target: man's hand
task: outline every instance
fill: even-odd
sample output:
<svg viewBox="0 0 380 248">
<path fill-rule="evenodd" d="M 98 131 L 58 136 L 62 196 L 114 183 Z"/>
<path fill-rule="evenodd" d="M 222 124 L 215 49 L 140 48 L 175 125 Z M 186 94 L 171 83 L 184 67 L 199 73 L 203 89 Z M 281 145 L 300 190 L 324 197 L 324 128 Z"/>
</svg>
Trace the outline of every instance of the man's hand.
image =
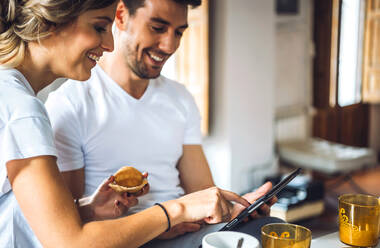
<svg viewBox="0 0 380 248">
<path fill-rule="evenodd" d="M 170 231 L 163 233 L 159 236 L 156 238 L 161 239 L 171 239 L 189 232 L 194 232 L 199 231 L 203 224 L 203 221 L 199 221 L 201 222 L 191 223 L 182 223 L 178 224 L 170 229 Z"/>
<path fill-rule="evenodd" d="M 90 203 L 93 214 L 93 220 L 101 220 L 115 218 L 119 217 L 126 213 L 130 207 L 137 205 L 138 201 L 137 197 L 144 195 L 149 192 L 149 184 L 145 185 L 143 189 L 138 192 L 133 194 L 127 193 L 120 193 L 116 192 L 107 185 L 115 180 L 113 175 L 101 184 L 91 197 Z M 145 178 L 148 176 L 147 173 L 142 174 Z"/>
<path fill-rule="evenodd" d="M 272 187 L 272 182 L 268 182 L 264 184 L 259 188 L 256 191 L 248 193 L 242 196 L 249 202 L 252 203 L 256 201 L 259 198 L 263 196 L 268 192 L 270 191 Z M 252 212 L 251 216 L 252 218 L 256 218 L 261 216 L 265 216 L 269 215 L 270 211 L 270 206 L 271 206 L 277 201 L 277 197 L 273 197 L 267 204 L 263 204 L 257 211 Z M 237 216 L 239 214 L 245 209 L 244 206 L 243 206 L 239 204 L 235 204 L 233 208 L 232 213 L 231 220 Z"/>
</svg>

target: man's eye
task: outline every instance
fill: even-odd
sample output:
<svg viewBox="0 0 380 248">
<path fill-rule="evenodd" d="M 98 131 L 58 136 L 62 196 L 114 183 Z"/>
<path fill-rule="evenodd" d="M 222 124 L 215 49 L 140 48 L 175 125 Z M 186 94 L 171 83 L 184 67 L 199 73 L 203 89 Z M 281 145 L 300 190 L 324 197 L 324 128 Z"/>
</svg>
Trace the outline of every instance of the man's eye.
<svg viewBox="0 0 380 248">
<path fill-rule="evenodd" d="M 152 26 L 152 29 L 157 32 L 164 32 L 164 28 L 162 27 L 158 27 Z"/>
<path fill-rule="evenodd" d="M 182 37 L 183 33 L 184 32 L 176 31 L 176 35 L 180 37 Z"/>
</svg>

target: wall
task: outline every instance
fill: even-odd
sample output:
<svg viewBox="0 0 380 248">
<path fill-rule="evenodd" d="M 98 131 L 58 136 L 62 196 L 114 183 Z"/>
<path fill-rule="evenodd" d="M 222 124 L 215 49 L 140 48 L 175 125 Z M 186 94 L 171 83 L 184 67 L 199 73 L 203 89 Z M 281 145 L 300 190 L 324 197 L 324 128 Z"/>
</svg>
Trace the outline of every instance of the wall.
<svg viewBox="0 0 380 248">
<path fill-rule="evenodd" d="M 238 192 L 243 192 L 251 189 L 258 182 L 257 177 L 261 170 L 268 171 L 269 167 L 275 164 L 274 147 L 274 130 L 273 126 L 274 114 L 274 84 L 275 62 L 274 56 L 275 46 L 275 26 L 274 1 L 250 0 L 215 0 L 210 2 L 211 15 L 210 42 L 211 51 L 210 120 L 210 135 L 204 141 L 204 149 L 212 170 L 215 182 L 218 186 Z"/>
<path fill-rule="evenodd" d="M 276 74 L 275 81 L 276 137 L 276 141 L 280 141 L 292 139 L 304 139 L 310 137 L 311 133 L 312 95 L 312 62 L 315 51 L 312 39 L 313 17 L 313 0 L 303 0 L 299 2 L 299 13 L 295 15 L 279 15 L 276 19 Z"/>
</svg>

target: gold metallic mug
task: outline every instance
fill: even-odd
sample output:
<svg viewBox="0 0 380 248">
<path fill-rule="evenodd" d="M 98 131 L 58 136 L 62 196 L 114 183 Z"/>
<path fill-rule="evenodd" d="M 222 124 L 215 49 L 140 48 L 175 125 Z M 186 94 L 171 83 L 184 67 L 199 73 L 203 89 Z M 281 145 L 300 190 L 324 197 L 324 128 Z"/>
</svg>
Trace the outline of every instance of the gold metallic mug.
<svg viewBox="0 0 380 248">
<path fill-rule="evenodd" d="M 311 241 L 311 231 L 304 227 L 298 225 L 286 223 L 275 223 L 269 224 L 263 226 L 261 230 L 262 246 L 264 248 L 309 248 Z"/>
<path fill-rule="evenodd" d="M 342 242 L 348 245 L 363 247 L 371 247 L 377 245 L 380 232 L 380 202 L 379 198 L 373 196 L 357 194 L 346 194 L 339 197 L 339 237 Z"/>
</svg>

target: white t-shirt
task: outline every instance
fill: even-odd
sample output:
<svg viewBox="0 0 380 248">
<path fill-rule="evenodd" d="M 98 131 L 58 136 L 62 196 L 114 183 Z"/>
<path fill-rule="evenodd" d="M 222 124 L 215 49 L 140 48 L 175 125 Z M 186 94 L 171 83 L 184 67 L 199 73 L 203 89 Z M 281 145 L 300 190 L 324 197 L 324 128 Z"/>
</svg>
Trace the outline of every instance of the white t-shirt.
<svg viewBox="0 0 380 248">
<path fill-rule="evenodd" d="M 40 247 L 40 244 L 34 235 L 25 219 L 13 194 L 7 175 L 6 163 L 11 160 L 20 159 L 44 155 L 48 155 L 57 156 L 56 152 L 50 122 L 43 104 L 35 95 L 33 90 L 23 75 L 18 71 L 14 69 L 0 69 L 0 174 L 0 247 Z"/>
<path fill-rule="evenodd" d="M 85 195 L 90 195 L 104 179 L 115 173 L 121 167 L 127 165 L 133 166 L 143 172 L 149 172 L 150 193 L 139 198 L 139 205 L 132 212 L 140 210 L 150 206 L 157 202 L 165 201 L 181 196 L 184 192 L 180 185 L 179 173 L 176 167 L 178 161 L 182 154 L 184 144 L 201 144 L 200 115 L 193 98 L 184 86 L 161 76 L 150 81 L 145 93 L 140 99 L 135 99 L 127 93 L 103 71 L 99 65 L 92 70 L 92 77 L 86 82 L 67 81 L 56 91 L 50 94 L 45 105 L 49 114 L 52 124 L 58 152 L 58 164 L 61 171 L 75 170 L 84 167 L 85 173 Z"/>
</svg>

